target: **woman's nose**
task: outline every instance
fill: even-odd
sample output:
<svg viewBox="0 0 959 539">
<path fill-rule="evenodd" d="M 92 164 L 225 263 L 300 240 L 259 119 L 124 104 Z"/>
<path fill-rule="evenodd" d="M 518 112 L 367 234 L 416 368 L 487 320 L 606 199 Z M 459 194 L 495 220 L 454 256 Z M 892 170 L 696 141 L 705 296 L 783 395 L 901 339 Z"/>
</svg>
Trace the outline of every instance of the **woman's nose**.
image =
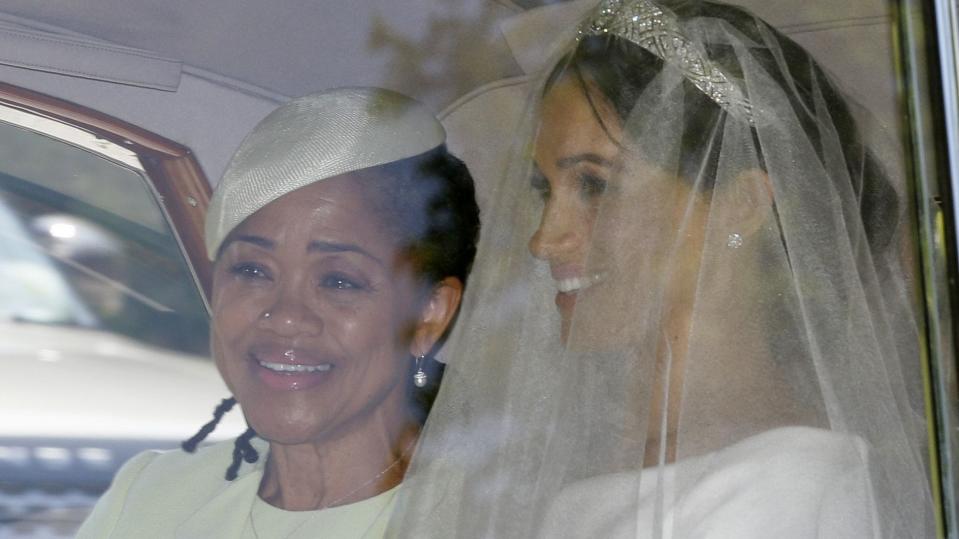
<svg viewBox="0 0 959 539">
<path fill-rule="evenodd" d="M 260 316 L 259 323 L 263 327 L 285 337 L 291 337 L 299 335 L 317 335 L 323 330 L 323 322 L 315 306 L 309 304 L 309 298 L 297 285 L 280 286 L 274 299 Z"/>
<path fill-rule="evenodd" d="M 529 240 L 528 247 L 533 256 L 542 260 L 552 260 L 558 258 L 567 258 L 581 247 L 582 239 L 588 235 L 585 222 L 577 216 L 577 209 L 554 198 L 547 202 L 542 215 L 539 227 Z"/>
</svg>

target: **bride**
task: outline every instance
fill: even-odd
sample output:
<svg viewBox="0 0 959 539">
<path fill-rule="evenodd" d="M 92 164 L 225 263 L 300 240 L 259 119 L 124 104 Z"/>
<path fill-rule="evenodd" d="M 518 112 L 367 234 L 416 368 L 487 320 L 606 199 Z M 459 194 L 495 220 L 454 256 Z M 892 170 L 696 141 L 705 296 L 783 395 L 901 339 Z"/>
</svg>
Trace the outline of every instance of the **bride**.
<svg viewBox="0 0 959 539">
<path fill-rule="evenodd" d="M 579 27 L 574 41 L 544 76 L 530 103 L 527 132 L 485 211 L 484 233 L 462 319 L 447 349 L 450 365 L 391 525 L 399 537 L 928 537 L 934 533 L 921 388 L 920 355 L 905 181 L 871 137 L 869 117 L 853 106 L 808 53 L 763 21 L 736 7 L 698 1 L 604 0 Z"/>
</svg>

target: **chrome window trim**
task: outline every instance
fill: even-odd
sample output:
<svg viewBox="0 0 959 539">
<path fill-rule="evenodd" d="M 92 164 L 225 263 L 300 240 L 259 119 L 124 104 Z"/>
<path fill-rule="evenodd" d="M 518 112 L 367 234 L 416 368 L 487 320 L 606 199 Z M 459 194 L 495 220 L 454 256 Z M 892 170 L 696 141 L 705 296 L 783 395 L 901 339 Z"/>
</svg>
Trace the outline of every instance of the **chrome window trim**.
<svg viewBox="0 0 959 539">
<path fill-rule="evenodd" d="M 959 58 L 959 3 L 955 0 L 935 0 L 936 30 L 940 63 L 940 72 L 946 131 L 947 158 L 953 194 L 959 193 L 959 142 L 959 66 L 957 62 Z M 952 204 L 954 215 L 959 215 L 959 197 L 953 196 Z"/>
<path fill-rule="evenodd" d="M 941 86 L 945 154 L 941 158 L 942 173 L 948 173 L 951 194 L 952 224 L 952 239 L 959 234 L 955 217 L 959 215 L 959 70 L 959 4 L 954 0 L 935 0 L 934 6 L 936 39 L 939 58 L 939 78 Z M 959 412 L 959 392 L 957 378 L 955 346 L 955 318 L 947 318 L 948 325 L 944 322 L 939 331 L 950 335 L 948 352 L 944 346 L 933 364 L 934 378 L 937 382 L 938 404 L 938 414 L 942 419 L 940 423 L 940 437 L 948 446 L 940 449 L 943 482 L 942 490 L 948 537 L 959 537 L 959 441 L 959 430 L 957 416 Z M 945 258 L 951 246 L 938 242 L 934 246 L 939 252 L 939 256 Z M 941 290 L 943 303 L 948 301 L 947 283 L 942 283 Z M 951 254 L 953 264 L 959 264 L 956 259 L 957 254 L 954 249 Z"/>
<path fill-rule="evenodd" d="M 936 512 L 937 536 L 959 538 L 959 506 L 957 499 L 959 476 L 959 389 L 957 385 L 955 324 L 957 260 L 955 216 L 959 202 L 955 196 L 959 179 L 955 157 L 958 128 L 956 113 L 957 101 L 956 59 L 957 45 L 955 0 L 902 0 L 890 3 L 898 10 L 897 40 L 898 66 L 903 96 L 902 112 L 905 124 L 904 147 L 913 185 L 919 233 L 924 322 L 923 373 L 930 444 L 928 454 Z"/>
<path fill-rule="evenodd" d="M 41 135 L 55 138 L 67 143 L 94 153 L 133 169 L 141 174 L 145 174 L 145 170 L 138 155 L 134 152 L 110 141 L 99 137 L 95 134 L 64 122 L 46 117 L 32 111 L 28 111 L 0 103 L 0 121 L 35 132 Z"/>
</svg>

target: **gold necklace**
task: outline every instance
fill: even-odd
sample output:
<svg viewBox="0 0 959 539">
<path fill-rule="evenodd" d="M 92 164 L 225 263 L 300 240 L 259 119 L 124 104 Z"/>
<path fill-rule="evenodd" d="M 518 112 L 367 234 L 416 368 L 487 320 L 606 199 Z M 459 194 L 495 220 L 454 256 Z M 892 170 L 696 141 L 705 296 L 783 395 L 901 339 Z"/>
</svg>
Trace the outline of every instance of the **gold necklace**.
<svg viewBox="0 0 959 539">
<path fill-rule="evenodd" d="M 335 506 L 341 502 L 348 499 L 364 488 L 372 484 L 399 464 L 414 445 L 417 440 L 415 437 L 393 462 L 374 476 L 348 493 L 332 501 L 317 509 L 313 510 L 309 518 L 304 520 L 286 535 L 284 539 L 294 536 L 303 527 L 314 519 L 317 513 Z M 259 495 L 254 495 L 253 502 L 248 513 L 250 522 L 250 527 L 255 538 L 261 539 L 256 529 L 253 514 L 253 508 Z M 366 529 L 361 537 L 365 537 L 366 535 L 380 517 L 390 502 L 387 502 Z"/>
</svg>

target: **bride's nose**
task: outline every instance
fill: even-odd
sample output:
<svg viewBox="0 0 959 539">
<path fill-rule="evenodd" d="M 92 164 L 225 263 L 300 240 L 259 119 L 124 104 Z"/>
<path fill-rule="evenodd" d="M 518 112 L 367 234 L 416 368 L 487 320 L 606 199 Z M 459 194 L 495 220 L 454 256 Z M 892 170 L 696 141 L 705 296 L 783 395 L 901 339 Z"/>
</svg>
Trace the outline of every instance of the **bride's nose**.
<svg viewBox="0 0 959 539">
<path fill-rule="evenodd" d="M 539 227 L 529 240 L 528 246 L 529 250 L 534 257 L 543 260 L 568 259 L 582 247 L 583 239 L 588 236 L 587 223 L 581 218 L 574 204 L 565 203 L 562 199 L 554 197 L 545 204 Z"/>
</svg>

